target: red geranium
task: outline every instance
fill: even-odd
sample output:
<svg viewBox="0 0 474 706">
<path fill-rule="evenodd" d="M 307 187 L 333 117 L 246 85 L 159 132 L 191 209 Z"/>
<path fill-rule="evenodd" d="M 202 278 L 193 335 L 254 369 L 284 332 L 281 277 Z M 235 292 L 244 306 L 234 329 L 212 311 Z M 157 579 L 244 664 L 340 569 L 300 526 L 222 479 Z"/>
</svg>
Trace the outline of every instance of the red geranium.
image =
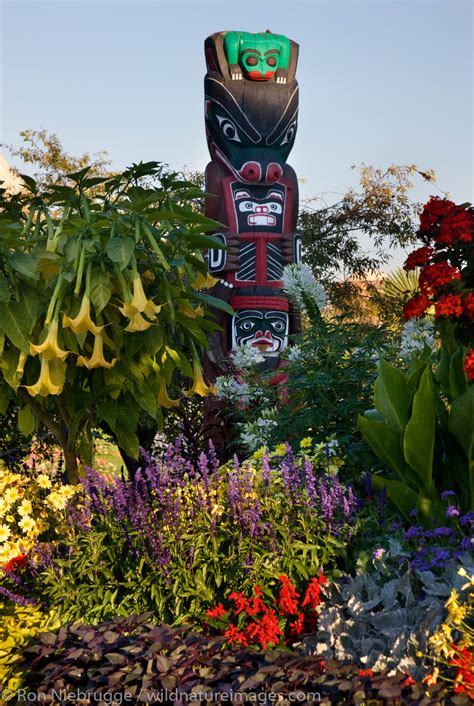
<svg viewBox="0 0 474 706">
<path fill-rule="evenodd" d="M 464 371 L 466 375 L 469 382 L 474 380 L 474 349 L 470 349 L 467 353 L 464 362 Z"/>
<path fill-rule="evenodd" d="M 458 207 L 451 211 L 443 220 L 440 227 L 440 233 L 435 238 L 436 242 L 446 244 L 452 244 L 457 241 L 467 243 L 473 241 L 474 225 L 474 213 L 463 208 Z"/>
<path fill-rule="evenodd" d="M 463 300 L 464 312 L 468 319 L 474 319 L 474 293 L 471 292 L 464 296 Z"/>
<path fill-rule="evenodd" d="M 454 280 L 461 280 L 461 275 L 457 268 L 445 261 L 428 264 L 420 273 L 419 282 L 420 291 L 425 294 L 436 294 L 438 289 L 451 282 Z"/>
<path fill-rule="evenodd" d="M 455 206 L 454 202 L 447 199 L 442 199 L 436 196 L 431 196 L 429 200 L 425 205 L 420 216 L 420 232 L 427 232 L 435 226 L 439 224 L 440 222 Z"/>
<path fill-rule="evenodd" d="M 421 267 L 427 264 L 432 256 L 435 252 L 435 250 L 428 246 L 423 246 L 410 253 L 405 262 L 404 267 L 405 271 L 409 271 L 413 270 L 417 267 Z"/>
<path fill-rule="evenodd" d="M 431 304 L 432 303 L 426 295 L 422 294 L 417 294 L 406 303 L 403 308 L 403 314 L 405 321 L 415 317 L 417 318 L 422 317 Z"/>
<path fill-rule="evenodd" d="M 436 308 L 435 313 L 436 317 L 443 316 L 452 316 L 459 318 L 463 313 L 463 305 L 461 297 L 456 295 L 446 294 L 448 295 L 442 295 L 436 304 Z"/>
</svg>

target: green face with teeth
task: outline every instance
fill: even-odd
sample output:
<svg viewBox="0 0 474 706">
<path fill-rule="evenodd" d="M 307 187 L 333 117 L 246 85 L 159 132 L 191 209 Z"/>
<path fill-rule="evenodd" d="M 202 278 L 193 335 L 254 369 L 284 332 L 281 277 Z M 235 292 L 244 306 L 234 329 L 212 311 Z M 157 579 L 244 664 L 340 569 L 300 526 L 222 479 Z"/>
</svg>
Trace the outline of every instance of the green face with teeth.
<svg viewBox="0 0 474 706">
<path fill-rule="evenodd" d="M 272 79 L 278 69 L 284 70 L 288 69 L 290 57 L 290 42 L 286 36 L 267 33 L 227 32 L 224 38 L 224 47 L 229 65 L 239 65 L 247 78 L 259 81 L 266 81 Z"/>
</svg>

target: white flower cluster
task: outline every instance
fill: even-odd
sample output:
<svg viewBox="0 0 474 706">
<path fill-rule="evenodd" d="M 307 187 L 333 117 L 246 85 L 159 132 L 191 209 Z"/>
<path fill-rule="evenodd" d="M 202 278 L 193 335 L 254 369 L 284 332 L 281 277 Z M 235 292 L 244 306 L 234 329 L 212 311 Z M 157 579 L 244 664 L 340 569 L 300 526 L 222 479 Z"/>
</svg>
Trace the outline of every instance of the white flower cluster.
<svg viewBox="0 0 474 706">
<path fill-rule="evenodd" d="M 401 342 L 400 356 L 406 359 L 410 359 L 414 353 L 423 351 L 425 345 L 432 349 L 435 347 L 435 328 L 433 322 L 428 319 L 417 319 L 413 318 L 406 323 L 403 330 Z"/>
<path fill-rule="evenodd" d="M 237 347 L 235 351 L 231 355 L 234 364 L 237 369 L 243 371 L 264 362 L 265 359 L 261 352 L 255 347 L 248 344 L 246 344 Z"/>
<path fill-rule="evenodd" d="M 277 426 L 277 422 L 272 418 L 276 410 L 272 409 L 265 412 L 255 422 L 250 422 L 240 425 L 242 430 L 240 434 L 240 440 L 245 445 L 249 452 L 253 452 L 262 447 L 269 445 L 270 436 L 272 428 Z"/>
<path fill-rule="evenodd" d="M 215 394 L 217 398 L 231 403 L 249 404 L 251 397 L 251 393 L 249 384 L 245 382 L 241 383 L 231 376 L 219 376 L 215 382 Z"/>
<path fill-rule="evenodd" d="M 291 346 L 285 351 L 287 359 L 292 362 L 295 362 L 302 359 L 303 356 L 303 352 L 301 348 L 297 345 L 292 345 L 294 346 Z"/>
<path fill-rule="evenodd" d="M 323 309 L 327 303 L 327 299 L 325 289 L 315 278 L 308 265 L 300 263 L 293 263 L 285 266 L 282 277 L 284 291 L 288 294 L 295 304 L 300 310 L 304 310 L 305 306 L 303 296 L 312 299 L 319 309 Z"/>
</svg>

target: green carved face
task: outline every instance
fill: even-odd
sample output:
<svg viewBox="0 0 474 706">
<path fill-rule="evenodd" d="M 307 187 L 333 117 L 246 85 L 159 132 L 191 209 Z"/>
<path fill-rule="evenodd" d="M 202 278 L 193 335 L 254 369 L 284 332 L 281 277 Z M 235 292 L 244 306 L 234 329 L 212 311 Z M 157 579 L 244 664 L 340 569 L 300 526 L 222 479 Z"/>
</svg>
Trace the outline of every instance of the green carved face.
<svg viewBox="0 0 474 706">
<path fill-rule="evenodd" d="M 288 69 L 290 54 L 290 42 L 285 36 L 267 33 L 227 32 L 224 39 L 224 46 L 229 64 L 239 64 L 246 77 L 252 80 L 266 81 L 272 79 L 278 69 Z"/>
</svg>

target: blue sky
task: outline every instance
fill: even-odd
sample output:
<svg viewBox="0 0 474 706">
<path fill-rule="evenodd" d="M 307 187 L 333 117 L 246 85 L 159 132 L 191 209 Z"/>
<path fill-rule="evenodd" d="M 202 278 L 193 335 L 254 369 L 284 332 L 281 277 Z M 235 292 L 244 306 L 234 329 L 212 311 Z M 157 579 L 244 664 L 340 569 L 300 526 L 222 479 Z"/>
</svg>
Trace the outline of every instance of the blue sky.
<svg viewBox="0 0 474 706">
<path fill-rule="evenodd" d="M 459 201 L 472 200 L 473 170 L 472 100 L 473 96 L 473 4 L 468 0 L 373 0 L 369 1 L 307 0 L 204 1 L 158 0 L 34 1 L 1 1 L 1 141 L 19 145 L 18 130 L 44 128 L 59 135 L 69 153 L 107 149 L 116 169 L 141 160 L 160 160 L 176 168 L 203 169 L 208 159 L 203 123 L 203 39 L 214 31 L 236 29 L 284 33 L 299 43 L 300 118 L 297 140 L 289 159 L 301 180 L 302 197 L 325 193 L 330 202 L 357 182 L 351 165 L 363 162 L 377 166 L 412 163 L 437 171 L 439 187 Z M 413 191 L 420 201 L 435 190 L 422 184 Z"/>
</svg>

